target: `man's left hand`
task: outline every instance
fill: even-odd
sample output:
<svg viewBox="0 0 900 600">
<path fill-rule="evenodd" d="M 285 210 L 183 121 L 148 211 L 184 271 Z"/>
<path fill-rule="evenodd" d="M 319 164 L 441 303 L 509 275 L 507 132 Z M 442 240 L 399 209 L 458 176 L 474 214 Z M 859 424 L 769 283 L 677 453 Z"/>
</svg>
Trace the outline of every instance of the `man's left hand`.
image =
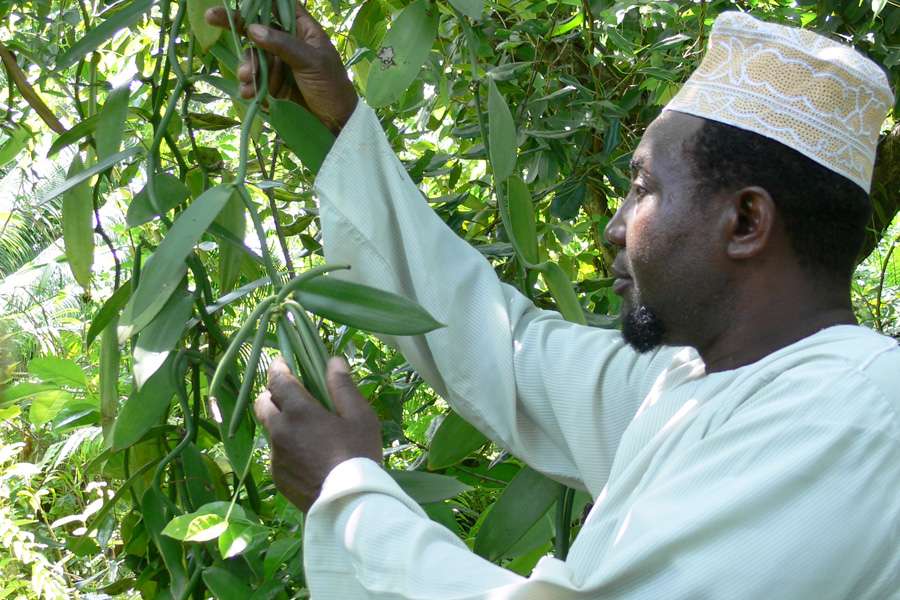
<svg viewBox="0 0 900 600">
<path fill-rule="evenodd" d="M 332 469 L 345 460 L 358 457 L 370 458 L 380 464 L 382 460 L 382 443 L 380 423 L 375 413 L 353 383 L 346 361 L 341 358 L 332 358 L 328 363 L 327 386 L 337 413 L 331 413 L 316 400 L 290 371 L 285 361 L 278 357 L 268 371 L 268 389 L 261 393 L 254 406 L 256 416 L 269 432 L 272 449 L 271 459 L 273 479 L 278 489 L 301 510 L 306 511 L 319 495 L 323 481 Z"/>
</svg>

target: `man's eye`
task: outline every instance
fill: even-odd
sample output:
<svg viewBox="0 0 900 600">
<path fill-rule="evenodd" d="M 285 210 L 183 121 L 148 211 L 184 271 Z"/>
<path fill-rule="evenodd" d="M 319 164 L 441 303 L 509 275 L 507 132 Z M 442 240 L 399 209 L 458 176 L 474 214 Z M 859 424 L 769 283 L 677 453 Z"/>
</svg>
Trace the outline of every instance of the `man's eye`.
<svg viewBox="0 0 900 600">
<path fill-rule="evenodd" d="M 631 191 L 634 197 L 641 198 L 647 194 L 647 190 L 642 186 L 638 184 L 633 183 L 631 187 Z"/>
</svg>

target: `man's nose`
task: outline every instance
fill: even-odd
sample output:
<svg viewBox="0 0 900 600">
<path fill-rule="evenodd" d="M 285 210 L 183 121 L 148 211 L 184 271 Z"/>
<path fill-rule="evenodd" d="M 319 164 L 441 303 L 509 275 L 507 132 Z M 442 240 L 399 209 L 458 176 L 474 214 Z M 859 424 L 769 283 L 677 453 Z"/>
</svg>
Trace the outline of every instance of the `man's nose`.
<svg viewBox="0 0 900 600">
<path fill-rule="evenodd" d="M 615 213 L 604 229 L 604 236 L 607 242 L 619 247 L 624 248 L 626 244 L 626 228 L 623 216 L 622 206 Z"/>
</svg>

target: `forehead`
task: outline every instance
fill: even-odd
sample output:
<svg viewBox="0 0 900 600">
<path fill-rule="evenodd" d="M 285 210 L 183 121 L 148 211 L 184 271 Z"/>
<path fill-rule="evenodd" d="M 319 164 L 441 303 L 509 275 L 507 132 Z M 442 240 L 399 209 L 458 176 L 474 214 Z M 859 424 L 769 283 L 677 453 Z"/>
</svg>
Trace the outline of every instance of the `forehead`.
<svg viewBox="0 0 900 600">
<path fill-rule="evenodd" d="M 649 125 L 634 153 L 632 162 L 634 166 L 647 170 L 655 176 L 662 178 L 670 178 L 681 174 L 688 175 L 691 171 L 688 153 L 690 149 L 690 145 L 702 126 L 705 120 L 699 117 L 674 111 L 665 111 Z"/>
</svg>

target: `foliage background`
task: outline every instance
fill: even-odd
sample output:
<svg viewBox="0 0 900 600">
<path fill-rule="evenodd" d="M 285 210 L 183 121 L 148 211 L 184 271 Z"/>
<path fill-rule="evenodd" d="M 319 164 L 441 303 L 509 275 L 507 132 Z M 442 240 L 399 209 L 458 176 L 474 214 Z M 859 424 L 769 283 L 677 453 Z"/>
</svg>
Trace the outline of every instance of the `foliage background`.
<svg viewBox="0 0 900 600">
<path fill-rule="evenodd" d="M 101 306 L 127 281 L 169 230 L 159 218 L 134 226 L 125 219 L 149 173 L 139 156 L 128 157 L 88 184 L 91 213 L 77 238 L 81 257 L 95 244 L 90 279 L 80 286 L 71 274 L 72 238 L 63 242 L 64 198 L 51 192 L 65 180 L 74 156 L 95 157 L 105 130 L 79 138 L 48 158 L 48 150 L 74 128 L 105 112 L 113 90 L 129 84 L 128 111 L 119 128 L 124 146 L 147 151 L 155 134 L 164 135 L 159 167 L 185 183 L 191 196 L 168 213 L 175 216 L 204 189 L 234 176 L 239 160 L 239 126 L 248 107 L 230 96 L 234 80 L 226 35 L 206 52 L 196 38 L 212 35 L 189 17 L 217 1 L 189 0 L 188 17 L 170 45 L 182 68 L 199 77 L 186 96 L 176 99 L 174 116 L 163 133 L 161 116 L 176 81 L 165 51 L 179 2 L 144 2 L 149 8 L 67 67 L 59 63 L 81 39 L 142 2 L 91 0 L 0 1 L 0 54 L 3 58 L 0 133 L 0 289 L 3 381 L 9 386 L 0 403 L 0 597 L 172 597 L 189 592 L 199 597 L 305 597 L 298 542 L 302 519 L 275 491 L 266 469 L 265 441 L 257 432 L 246 486 L 217 434 L 216 413 L 206 394 L 208 371 L 197 365 L 184 385 L 200 424 L 187 457 L 173 462 L 161 476 L 161 488 L 174 506 L 164 520 L 200 507 L 201 501 L 234 501 L 246 517 L 223 554 L 222 534 L 209 541 L 177 541 L 161 534 L 141 501 L 163 456 L 186 434 L 183 412 L 175 398 L 139 442 L 112 452 L 104 435 L 101 408 L 101 339 L 88 345 L 88 334 Z M 616 327 L 617 300 L 608 287 L 611 250 L 601 240 L 601 230 L 628 188 L 627 163 L 641 133 L 698 63 L 712 19 L 723 10 L 744 10 L 771 21 L 803 25 L 849 42 L 887 68 L 893 89 L 900 89 L 900 5 L 892 1 L 857 2 L 524 0 L 518 1 L 442 0 L 430 6 L 440 15 L 436 38 L 412 84 L 378 110 L 389 139 L 414 179 L 447 225 L 489 257 L 500 277 L 524 290 L 539 304 L 553 308 L 555 300 L 535 273 L 522 267 L 500 222 L 485 137 L 489 122 L 487 80 L 491 78 L 509 105 L 517 128 L 518 170 L 529 186 L 541 254 L 563 268 L 591 325 Z M 451 528 L 479 552 L 523 574 L 574 532 L 588 499 L 576 494 L 569 520 L 557 510 L 557 489 L 548 485 L 538 499 L 494 505 L 522 465 L 452 417 L 443 422 L 447 408 L 396 353 L 371 335 L 323 320 L 318 330 L 332 351 L 347 353 L 363 390 L 382 417 L 387 464 L 395 469 L 434 470 L 469 487 L 424 505 L 432 517 Z M 262 248 L 239 205 L 218 218 L 219 229 L 205 233 L 192 254 L 209 275 L 208 284 L 192 270 L 185 289 L 196 300 L 191 320 L 167 351 L 188 347 L 214 363 L 223 351 L 213 329 L 234 333 L 265 289 L 251 287 L 265 275 L 247 251 L 226 240 L 228 231 L 256 255 Z M 322 262 L 312 171 L 287 149 L 265 118 L 255 122 L 248 181 L 266 233 L 265 242 L 283 271 L 301 271 Z M 900 131 L 891 117 L 886 123 L 873 195 L 877 207 L 868 247 L 854 279 L 853 298 L 860 322 L 891 335 L 900 336 L 900 221 Z M 332 35 L 362 95 L 388 25 L 405 7 L 403 0 L 330 1 L 308 5 Z M 120 404 L 134 392 L 133 341 L 122 345 L 112 384 Z M 514 539 L 486 542 L 498 518 L 522 515 L 513 525 Z M 195 578 L 182 583 L 164 559 L 167 547 Z M 220 306 L 208 323 L 197 318 L 201 306 Z M 416 31 L 400 31 L 401 39 L 413 39 Z"/>
</svg>

